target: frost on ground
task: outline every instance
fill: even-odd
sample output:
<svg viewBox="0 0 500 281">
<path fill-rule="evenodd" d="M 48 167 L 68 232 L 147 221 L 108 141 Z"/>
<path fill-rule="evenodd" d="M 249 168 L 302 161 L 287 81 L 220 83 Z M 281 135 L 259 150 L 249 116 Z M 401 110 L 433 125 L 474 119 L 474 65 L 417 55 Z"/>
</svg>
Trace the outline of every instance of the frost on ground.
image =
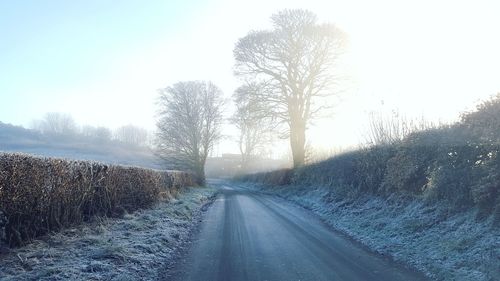
<svg viewBox="0 0 500 281">
<path fill-rule="evenodd" d="M 179 245 L 188 238 L 189 234 L 198 218 L 202 207 L 212 198 L 217 190 L 209 188 L 189 188 L 170 201 L 158 203 L 154 208 L 127 214 L 122 219 L 98 219 L 94 222 L 41 238 L 24 247 L 10 250 L 6 253 L 0 253 L 0 280 L 152 280 L 157 279 L 157 272 L 174 258 L 174 254 Z"/>
<path fill-rule="evenodd" d="M 332 194 L 331 189 L 318 187 L 291 186 L 273 187 L 259 185 L 245 184 L 250 188 L 259 189 L 271 194 L 281 196 L 315 212 L 328 224 L 379 253 L 391 257 L 395 260 L 415 268 L 423 272 L 431 278 L 437 280 L 462 280 L 487 281 L 500 280 L 500 229 L 492 227 L 491 220 L 477 221 L 475 210 L 452 215 L 448 215 L 445 209 L 430 205 L 418 200 L 405 200 L 391 198 L 387 200 L 378 197 L 368 196 L 354 200 L 348 200 Z"/>
</svg>

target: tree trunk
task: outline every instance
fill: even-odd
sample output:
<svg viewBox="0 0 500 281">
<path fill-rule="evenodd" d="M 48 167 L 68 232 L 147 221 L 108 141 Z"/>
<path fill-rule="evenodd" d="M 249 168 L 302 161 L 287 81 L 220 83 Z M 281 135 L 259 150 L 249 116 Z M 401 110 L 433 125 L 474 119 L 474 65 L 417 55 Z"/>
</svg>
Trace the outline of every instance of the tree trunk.
<svg viewBox="0 0 500 281">
<path fill-rule="evenodd" d="M 200 185 L 205 185 L 205 174 L 204 170 L 206 159 L 206 151 L 204 155 L 197 154 L 195 157 L 194 172 L 196 175 L 197 179 L 197 183 Z"/>
<path fill-rule="evenodd" d="M 195 173 L 196 173 L 197 179 L 199 185 L 205 185 L 205 179 L 204 164 L 199 163 L 201 164 L 197 165 Z"/>
<path fill-rule="evenodd" d="M 305 161 L 305 123 L 301 120 L 295 121 L 294 119 L 291 123 L 290 134 L 290 141 L 293 159 L 293 164 L 294 168 L 300 167 L 300 166 L 304 165 Z"/>
<path fill-rule="evenodd" d="M 243 175 L 244 174 L 247 172 L 248 164 L 248 158 L 246 154 L 242 154 L 241 159 L 241 164 L 240 171 Z"/>
</svg>

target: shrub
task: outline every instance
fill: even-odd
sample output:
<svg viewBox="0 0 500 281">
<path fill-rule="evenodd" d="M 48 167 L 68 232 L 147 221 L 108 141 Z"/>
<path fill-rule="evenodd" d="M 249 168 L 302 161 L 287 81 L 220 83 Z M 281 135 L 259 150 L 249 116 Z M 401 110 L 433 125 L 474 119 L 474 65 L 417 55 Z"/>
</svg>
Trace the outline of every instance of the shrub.
<svg viewBox="0 0 500 281">
<path fill-rule="evenodd" d="M 354 167 L 356 164 L 357 153 L 347 152 L 334 157 L 314 164 L 313 164 L 302 167 L 296 170 L 293 180 L 294 183 L 307 185 L 310 184 L 316 184 L 325 186 L 342 185 L 350 185 L 355 177 L 354 171 Z"/>
<path fill-rule="evenodd" d="M 5 221 L 0 227 L 3 231 L 0 236 L 4 242 L 12 246 L 23 244 L 37 236 L 88 220 L 94 216 L 117 216 L 140 208 L 149 207 L 160 198 L 160 194 L 170 193 L 186 185 L 194 185 L 194 177 L 187 173 L 174 171 L 161 171 L 132 167 L 109 165 L 95 162 L 79 161 L 73 161 L 50 158 L 41 158 L 20 154 L 0 154 L 0 213 Z"/>
<path fill-rule="evenodd" d="M 500 211 L 500 160 L 499 155 L 500 147 L 497 145 L 487 145 L 482 148 L 481 154 L 476 157 L 480 159 L 475 162 L 474 167 L 477 171 L 478 177 L 471 186 L 471 193 L 472 199 L 476 205 L 477 204 L 481 211 L 480 215 L 484 216 L 490 213 L 492 213 L 500 215 L 500 212 L 495 212 L 495 208 Z"/>
<path fill-rule="evenodd" d="M 500 92 L 494 97 L 481 103 L 477 106 L 475 111 L 464 113 L 461 117 L 461 123 L 463 128 L 476 143 L 494 143 L 498 144 L 500 140 Z"/>
<path fill-rule="evenodd" d="M 386 193 L 399 192 L 413 194 L 420 194 L 427 184 L 427 179 L 434 165 L 434 157 L 437 150 L 437 146 L 421 145 L 412 145 L 405 144 L 398 146 L 394 156 L 387 160 L 387 166 L 381 188 Z"/>
<path fill-rule="evenodd" d="M 396 151 L 394 146 L 387 146 L 377 146 L 366 149 L 360 151 L 355 168 L 355 175 L 353 184 L 361 193 L 375 194 L 379 194 L 383 193 L 381 186 L 386 173 L 387 163 L 394 155 Z"/>
</svg>

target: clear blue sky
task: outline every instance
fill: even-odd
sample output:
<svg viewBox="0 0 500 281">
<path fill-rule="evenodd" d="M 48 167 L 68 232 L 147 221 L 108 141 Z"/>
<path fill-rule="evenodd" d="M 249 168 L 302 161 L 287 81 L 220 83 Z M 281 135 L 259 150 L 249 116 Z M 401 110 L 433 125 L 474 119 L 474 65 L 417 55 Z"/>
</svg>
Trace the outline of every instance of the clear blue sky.
<svg viewBox="0 0 500 281">
<path fill-rule="evenodd" d="M 73 1 L 0 1 L 0 121 L 25 125 L 38 114 L 50 110 L 63 111 L 61 100 L 68 100 L 75 92 L 75 88 L 86 89 L 90 88 L 119 70 L 114 62 L 126 60 L 130 54 L 143 51 L 146 47 L 166 38 L 173 37 L 188 24 L 188 22 L 197 11 L 203 10 L 205 1 L 169 1 L 157 0 L 139 1 L 125 0 L 115 1 L 107 0 Z M 94 103 L 101 102 L 95 99 Z"/>
</svg>

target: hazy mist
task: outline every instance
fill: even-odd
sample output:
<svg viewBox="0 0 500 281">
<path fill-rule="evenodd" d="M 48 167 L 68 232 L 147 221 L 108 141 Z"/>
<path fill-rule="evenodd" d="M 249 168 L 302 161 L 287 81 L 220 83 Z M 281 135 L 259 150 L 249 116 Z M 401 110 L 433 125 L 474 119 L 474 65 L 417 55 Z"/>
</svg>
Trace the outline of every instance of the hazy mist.
<svg viewBox="0 0 500 281">
<path fill-rule="evenodd" d="M 153 131 L 157 120 L 157 90 L 182 80 L 209 80 L 219 86 L 228 100 L 241 82 L 233 75 L 234 60 L 232 51 L 237 41 L 251 30 L 270 29 L 270 15 L 283 8 L 306 8 L 317 14 L 319 21 L 333 23 L 345 32 L 348 42 L 341 68 L 344 76 L 343 92 L 333 115 L 315 121 L 308 129 L 308 144 L 318 150 L 329 151 L 356 146 L 365 142 L 370 125 L 370 116 L 377 115 L 391 116 L 395 113 L 408 119 L 424 119 L 434 123 L 456 121 L 461 111 L 472 109 L 477 101 L 493 95 L 500 90 L 500 83 L 496 74 L 500 63 L 498 29 L 500 20 L 495 13 L 499 7 L 495 1 L 422 1 L 411 3 L 396 1 L 250 1 L 188 1 L 180 2 L 150 1 L 147 5 L 125 0 L 117 5 L 108 0 L 82 3 L 56 1 L 44 4 L 34 1 L 30 3 L 4 2 L 0 5 L 0 35 L 2 39 L 0 50 L 0 121 L 31 128 L 33 120 L 42 118 L 46 112 L 62 112 L 70 114 L 79 125 L 104 126 L 114 130 L 123 125 L 132 124 Z M 228 122 L 222 127 L 226 138 L 214 147 L 214 154 L 238 153 L 236 128 Z M 278 157 L 289 153 L 278 140 L 273 156 Z M 234 104 L 228 103 L 224 114 L 228 119 L 234 111 Z"/>
</svg>

